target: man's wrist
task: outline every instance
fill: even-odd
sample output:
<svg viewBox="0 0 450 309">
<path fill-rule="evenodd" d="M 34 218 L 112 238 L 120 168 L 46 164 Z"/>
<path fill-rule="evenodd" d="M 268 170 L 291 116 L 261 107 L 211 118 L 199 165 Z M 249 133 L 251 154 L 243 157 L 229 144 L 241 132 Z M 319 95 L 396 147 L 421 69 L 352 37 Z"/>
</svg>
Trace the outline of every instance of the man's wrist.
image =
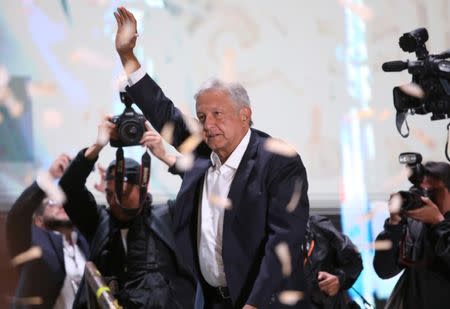
<svg viewBox="0 0 450 309">
<path fill-rule="evenodd" d="M 128 51 L 124 52 L 119 52 L 119 55 L 124 69 L 127 75 L 129 75 L 138 70 L 141 66 L 135 55 L 133 51 Z"/>
<path fill-rule="evenodd" d="M 433 220 L 432 225 L 435 225 L 445 220 L 445 217 L 441 214 L 437 215 L 439 216 L 435 216 L 437 217 Z"/>
<path fill-rule="evenodd" d="M 85 158 L 89 160 L 94 160 L 96 159 L 103 148 L 105 146 L 95 143 L 88 148 L 87 148 L 84 154 Z"/>
</svg>

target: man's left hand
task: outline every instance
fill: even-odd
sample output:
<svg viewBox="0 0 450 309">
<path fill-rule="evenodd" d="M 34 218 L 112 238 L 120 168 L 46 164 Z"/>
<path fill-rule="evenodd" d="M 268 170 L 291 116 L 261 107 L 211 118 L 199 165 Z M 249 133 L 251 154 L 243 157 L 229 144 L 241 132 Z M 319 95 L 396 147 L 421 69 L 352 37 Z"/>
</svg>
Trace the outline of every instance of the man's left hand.
<svg viewBox="0 0 450 309">
<path fill-rule="evenodd" d="M 333 296 L 337 294 L 340 288 L 340 284 L 339 279 L 338 277 L 327 272 L 321 271 L 320 271 L 318 275 L 319 285 L 320 290 L 324 293 L 330 296 Z"/>
<path fill-rule="evenodd" d="M 424 206 L 420 208 L 414 210 L 406 211 L 405 214 L 409 217 L 427 224 L 436 224 L 444 220 L 444 217 L 440 211 L 436 204 L 435 204 L 428 198 L 422 197 L 422 201 L 424 202 Z"/>
</svg>

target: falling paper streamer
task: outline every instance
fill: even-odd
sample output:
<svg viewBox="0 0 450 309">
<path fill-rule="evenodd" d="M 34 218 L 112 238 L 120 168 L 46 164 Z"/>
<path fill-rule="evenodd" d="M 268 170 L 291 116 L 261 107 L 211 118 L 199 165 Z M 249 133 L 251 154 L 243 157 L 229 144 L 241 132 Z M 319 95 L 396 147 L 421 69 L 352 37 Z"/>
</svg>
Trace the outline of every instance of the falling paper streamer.
<svg viewBox="0 0 450 309">
<path fill-rule="evenodd" d="M 57 204 L 62 204 L 66 201 L 66 197 L 62 189 L 56 184 L 55 183 L 53 178 L 48 171 L 46 171 L 40 170 L 37 175 L 37 179 L 36 180 L 42 190 L 46 193 L 47 197 Z"/>
<path fill-rule="evenodd" d="M 390 250 L 392 248 L 392 244 L 393 245 L 391 240 L 381 240 L 377 241 L 373 242 L 370 247 L 375 250 L 382 251 Z"/>
<path fill-rule="evenodd" d="M 7 70 L 4 66 L 0 66 L 0 88 L 5 87 L 7 87 L 9 82 L 10 78 L 9 74 Z"/>
<path fill-rule="evenodd" d="M 165 123 L 161 130 L 161 136 L 168 144 L 172 144 L 173 140 L 174 127 L 174 123 L 172 122 L 169 122 Z"/>
<path fill-rule="evenodd" d="M 37 246 L 32 247 L 26 251 L 21 253 L 16 256 L 11 260 L 11 264 L 15 267 L 19 265 L 21 265 L 32 260 L 38 259 L 38 258 L 42 257 L 42 251 L 41 247 Z"/>
<path fill-rule="evenodd" d="M 31 82 L 31 81 L 27 83 L 27 93 L 31 96 L 45 96 L 52 95 L 56 94 L 57 87 L 56 84 L 49 82 Z"/>
<path fill-rule="evenodd" d="M 292 290 L 287 290 L 280 292 L 278 297 L 280 302 L 281 303 L 290 306 L 292 306 L 296 304 L 301 300 L 302 300 L 304 296 L 304 292 L 300 291 Z"/>
<path fill-rule="evenodd" d="M 423 99 L 425 95 L 425 94 L 422 88 L 417 84 L 413 83 L 408 83 L 410 84 L 407 84 L 400 86 L 399 87 L 402 92 L 408 95 L 416 98 Z"/>
<path fill-rule="evenodd" d="M 180 157 L 178 157 L 175 164 L 177 169 L 180 171 L 184 172 L 189 170 L 192 169 L 194 162 L 194 156 L 191 152 Z"/>
<path fill-rule="evenodd" d="M 86 48 L 78 48 L 70 54 L 70 60 L 77 64 L 83 64 L 89 66 L 90 68 L 105 69 L 111 68 L 113 65 L 112 61 L 106 60 L 110 58 L 104 56 L 97 52 Z"/>
<path fill-rule="evenodd" d="M 268 138 L 266 141 L 264 146 L 266 150 L 283 156 L 289 157 L 293 157 L 297 155 L 297 153 L 294 147 L 279 139 L 272 138 Z"/>
<path fill-rule="evenodd" d="M 211 194 L 209 197 L 209 200 L 210 204 L 217 208 L 230 209 L 232 208 L 232 203 L 230 199 L 229 198 L 220 196 L 215 194 Z"/>
<path fill-rule="evenodd" d="M 194 134 L 190 136 L 179 146 L 178 151 L 183 154 L 191 153 L 202 141 L 202 139 L 199 135 L 195 134 Z"/>
<path fill-rule="evenodd" d="M 400 212 L 401 206 L 403 203 L 403 199 L 399 193 L 395 193 L 397 194 L 393 194 L 389 201 L 388 206 L 389 212 L 392 214 L 397 214 Z"/>
<path fill-rule="evenodd" d="M 298 205 L 299 200 L 300 202 L 301 196 L 303 183 L 302 180 L 298 179 L 297 179 L 295 183 L 293 193 L 291 198 L 287 206 L 286 205 L 286 210 L 289 212 L 293 212 L 296 208 Z"/>
<path fill-rule="evenodd" d="M 284 242 L 280 242 L 275 248 L 275 251 L 282 266 L 282 275 L 286 277 L 290 275 L 292 271 L 291 258 L 289 249 L 288 245 Z"/>
<path fill-rule="evenodd" d="M 42 305 L 43 303 L 43 298 L 38 296 L 33 296 L 31 297 L 13 297 L 9 298 L 9 301 L 14 304 L 25 306 L 32 305 Z"/>
<path fill-rule="evenodd" d="M 182 105 L 178 108 L 181 110 L 183 119 L 190 133 L 194 135 L 200 135 L 202 131 L 203 130 L 201 125 L 198 120 L 188 115 L 190 114 L 189 109 L 185 106 L 187 105 Z"/>
<path fill-rule="evenodd" d="M 56 129 L 60 128 L 63 124 L 63 118 L 62 114 L 58 111 L 52 109 L 48 109 L 43 112 L 43 124 L 45 128 L 50 129 Z"/>
</svg>

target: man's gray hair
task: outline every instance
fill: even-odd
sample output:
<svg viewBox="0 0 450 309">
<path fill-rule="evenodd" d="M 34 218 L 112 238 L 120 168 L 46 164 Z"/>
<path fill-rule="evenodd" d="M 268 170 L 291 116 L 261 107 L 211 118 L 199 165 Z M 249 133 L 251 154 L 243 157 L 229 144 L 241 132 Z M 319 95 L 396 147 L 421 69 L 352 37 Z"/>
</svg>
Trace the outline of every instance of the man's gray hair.
<svg viewBox="0 0 450 309">
<path fill-rule="evenodd" d="M 232 101 L 236 104 L 238 108 L 246 107 L 251 108 L 250 101 L 248 94 L 246 90 L 243 85 L 238 82 L 227 82 L 223 81 L 218 78 L 210 78 L 202 84 L 202 85 L 194 96 L 194 98 L 197 102 L 198 97 L 205 93 L 205 92 L 217 90 L 222 91 L 228 94 Z M 250 127 L 253 123 L 250 118 Z"/>
</svg>

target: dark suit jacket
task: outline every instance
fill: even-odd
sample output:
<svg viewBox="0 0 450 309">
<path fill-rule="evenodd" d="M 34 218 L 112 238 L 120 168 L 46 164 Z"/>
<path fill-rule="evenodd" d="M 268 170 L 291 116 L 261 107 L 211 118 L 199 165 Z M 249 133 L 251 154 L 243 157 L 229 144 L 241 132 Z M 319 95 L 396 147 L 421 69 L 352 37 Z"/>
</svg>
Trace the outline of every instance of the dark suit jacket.
<svg viewBox="0 0 450 309">
<path fill-rule="evenodd" d="M 6 225 L 6 233 L 9 251 L 12 257 L 13 257 L 27 250 L 32 246 L 40 246 L 42 250 L 42 258 L 31 261 L 21 266 L 19 281 L 15 296 L 21 298 L 25 297 L 40 296 L 43 300 L 42 306 L 28 306 L 34 308 L 51 308 L 54 304 L 58 296 L 63 285 L 66 273 L 65 269 L 62 236 L 51 231 L 39 228 L 32 224 L 32 218 L 34 211 L 38 208 L 45 196 L 45 194 L 35 182 L 23 192 L 14 204 L 8 214 Z M 83 236 L 79 234 L 78 241 L 78 245 L 86 257 L 88 253 L 88 245 Z M 22 306 L 17 303 L 16 308 L 27 308 L 27 306 Z"/>
<path fill-rule="evenodd" d="M 88 241 L 90 245 L 90 249 L 89 260 L 94 262 L 99 270 L 103 273 L 105 259 L 114 259 L 115 257 L 108 253 L 107 248 L 110 240 L 111 232 L 120 229 L 118 220 L 113 219 L 109 211 L 103 206 L 97 205 L 95 199 L 85 186 L 86 180 L 93 168 L 96 160 L 87 160 L 84 156 L 84 148 L 73 161 L 64 174 L 60 181 L 60 185 L 67 197 L 67 201 L 64 206 L 66 211 L 71 219 Z M 193 303 L 195 295 L 195 282 L 190 271 L 184 266 L 175 247 L 175 241 L 171 227 L 172 223 L 168 205 L 148 205 L 151 209 L 151 215 L 146 218 L 146 224 L 167 247 L 173 252 L 176 259 L 178 275 L 183 277 L 186 281 L 190 281 L 190 285 L 186 287 L 183 291 L 177 291 L 177 296 L 181 303 Z M 84 299 L 81 299 L 84 292 L 84 284 L 82 284 L 75 301 L 75 308 L 84 306 Z"/>
<path fill-rule="evenodd" d="M 299 246 L 303 239 L 309 212 L 309 204 L 307 194 L 308 183 L 305 169 L 299 155 L 290 158 L 279 156 L 264 149 L 264 142 L 268 135 L 260 131 L 252 129 L 249 145 L 237 170 L 228 195 L 232 202 L 232 208 L 225 212 L 223 228 L 223 246 L 222 253 L 227 283 L 234 306 L 239 307 L 247 303 L 262 308 L 267 307 L 271 296 L 280 289 L 283 279 L 280 263 L 274 250 L 275 246 L 281 242 L 289 244 L 292 261 L 299 266 Z M 200 273 L 197 252 L 197 215 L 201 191 L 205 174 L 211 163 L 209 159 L 210 150 L 203 142 L 197 149 L 194 167 L 184 174 L 183 181 L 174 206 L 174 226 L 177 245 L 184 258 L 200 279 Z M 126 89 L 156 130 L 160 131 L 166 122 L 172 121 L 175 127 L 173 139 L 173 144 L 176 148 L 190 135 L 181 113 L 165 95 L 160 87 L 147 75 L 136 84 Z M 291 199 L 297 181 L 301 183 L 301 195 L 296 208 L 292 213 L 286 212 L 286 206 Z M 294 265 L 295 278 L 301 276 Z"/>
</svg>

